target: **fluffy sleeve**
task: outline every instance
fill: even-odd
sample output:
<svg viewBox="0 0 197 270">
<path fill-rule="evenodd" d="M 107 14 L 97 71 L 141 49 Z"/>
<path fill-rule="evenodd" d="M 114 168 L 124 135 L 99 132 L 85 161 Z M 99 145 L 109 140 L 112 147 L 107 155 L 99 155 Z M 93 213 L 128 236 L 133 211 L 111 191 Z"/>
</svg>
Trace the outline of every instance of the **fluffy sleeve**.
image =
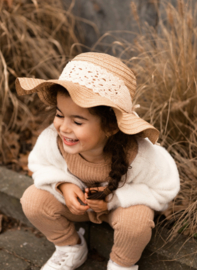
<svg viewBox="0 0 197 270">
<path fill-rule="evenodd" d="M 169 203 L 177 194 L 180 188 L 180 183 L 178 171 L 175 162 L 168 152 L 162 147 L 157 145 L 153 145 L 148 139 L 144 139 L 140 138 L 138 141 L 138 153 L 135 159 L 131 165 L 132 168 L 128 170 L 126 177 L 126 182 L 123 186 L 120 182 L 119 188 L 115 192 L 114 196 L 110 202 L 109 200 L 108 207 L 109 210 L 119 207 L 128 207 L 132 205 L 137 205 L 141 204 L 146 205 L 153 209 L 157 211 L 162 211 L 166 209 Z"/>
<path fill-rule="evenodd" d="M 75 184 L 81 188 L 81 189 L 85 188 L 84 184 L 77 178 L 70 173 L 67 168 L 67 165 L 58 148 L 57 143 L 57 133 L 53 125 L 51 125 L 42 132 L 38 138 L 36 143 L 28 158 L 28 167 L 33 173 L 32 177 L 34 181 L 34 183 L 37 188 L 46 190 L 53 194 L 60 202 L 65 203 L 64 199 L 60 192 L 56 191 L 56 184 L 60 182 L 70 182 Z"/>
</svg>

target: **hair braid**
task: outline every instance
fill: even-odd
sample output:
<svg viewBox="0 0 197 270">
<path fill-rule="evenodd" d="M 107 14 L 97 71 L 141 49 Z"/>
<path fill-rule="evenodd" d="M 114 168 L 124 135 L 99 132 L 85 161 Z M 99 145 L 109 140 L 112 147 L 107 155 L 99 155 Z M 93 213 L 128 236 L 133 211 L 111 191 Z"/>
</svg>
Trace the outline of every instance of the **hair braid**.
<svg viewBox="0 0 197 270">
<path fill-rule="evenodd" d="M 129 167 L 129 162 L 127 152 L 129 148 L 129 144 L 131 140 L 132 136 L 130 135 L 125 134 L 119 130 L 116 134 L 112 135 L 108 140 L 104 148 L 104 153 L 110 154 L 111 156 L 111 170 L 109 174 L 109 180 L 108 185 L 104 191 L 99 191 L 93 190 L 93 191 L 89 193 L 89 195 L 88 199 L 98 199 L 102 200 L 106 198 L 107 194 L 108 195 L 117 189 L 122 178 L 122 176 L 126 174 Z M 106 118 L 106 114 L 105 113 L 105 117 L 101 122 L 104 127 L 108 126 L 109 128 L 109 124 L 115 128 L 115 124 L 117 125 L 116 118 L 114 119 L 115 116 L 113 110 L 110 117 L 110 113 Z M 107 107 L 105 107 L 105 109 L 102 108 L 103 114 L 105 110 L 106 112 Z M 94 108 L 96 111 L 96 108 L 101 111 L 100 105 L 99 107 Z M 102 114 L 100 114 L 102 120 Z M 111 118 L 111 121 L 109 121 L 109 118 Z M 108 110 L 109 112 L 109 107 Z"/>
</svg>

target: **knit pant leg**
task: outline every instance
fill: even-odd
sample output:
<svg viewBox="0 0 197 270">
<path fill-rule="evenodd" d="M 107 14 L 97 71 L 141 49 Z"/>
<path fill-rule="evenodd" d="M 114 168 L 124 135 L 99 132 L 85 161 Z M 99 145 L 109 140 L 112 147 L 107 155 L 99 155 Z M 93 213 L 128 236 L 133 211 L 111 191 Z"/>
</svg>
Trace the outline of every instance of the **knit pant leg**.
<svg viewBox="0 0 197 270">
<path fill-rule="evenodd" d="M 111 260 L 122 266 L 128 267 L 134 265 L 140 258 L 144 249 L 150 240 L 152 233 L 152 228 L 154 228 L 154 211 L 148 207 L 143 205 L 138 205 L 125 208 L 120 207 L 110 212 L 105 221 L 107 221 L 114 229 L 114 244 L 110 256 Z"/>
<path fill-rule="evenodd" d="M 38 189 L 33 185 L 25 191 L 21 199 L 22 208 L 25 214 L 31 223 L 40 231 L 45 235 L 48 240 L 56 245 L 60 246 L 69 245 L 73 245 L 77 244 L 79 238 L 74 225 L 73 221 L 77 221 L 81 222 L 89 220 L 87 214 L 79 216 L 71 213 L 66 206 L 59 202 L 53 195 L 48 192 L 44 190 Z"/>
</svg>

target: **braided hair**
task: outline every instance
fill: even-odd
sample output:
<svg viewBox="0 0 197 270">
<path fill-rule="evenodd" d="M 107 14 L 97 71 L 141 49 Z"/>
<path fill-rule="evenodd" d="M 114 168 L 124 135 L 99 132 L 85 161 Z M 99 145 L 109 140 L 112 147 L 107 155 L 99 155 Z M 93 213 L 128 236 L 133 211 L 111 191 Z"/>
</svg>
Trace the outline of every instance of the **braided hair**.
<svg viewBox="0 0 197 270">
<path fill-rule="evenodd" d="M 101 127 L 105 132 L 109 132 L 115 130 L 119 131 L 109 137 L 105 146 L 103 150 L 105 155 L 111 155 L 111 169 L 109 173 L 108 180 L 108 185 L 103 191 L 99 191 L 93 190 L 92 194 L 90 191 L 88 199 L 95 199 L 105 200 L 106 196 L 114 192 L 118 187 L 123 175 L 127 173 L 128 169 L 130 166 L 128 158 L 128 151 L 132 138 L 132 136 L 124 133 L 118 129 L 116 117 L 114 111 L 110 107 L 106 106 L 96 106 L 98 107 L 89 108 L 90 113 L 98 116 L 101 120 Z"/>
</svg>

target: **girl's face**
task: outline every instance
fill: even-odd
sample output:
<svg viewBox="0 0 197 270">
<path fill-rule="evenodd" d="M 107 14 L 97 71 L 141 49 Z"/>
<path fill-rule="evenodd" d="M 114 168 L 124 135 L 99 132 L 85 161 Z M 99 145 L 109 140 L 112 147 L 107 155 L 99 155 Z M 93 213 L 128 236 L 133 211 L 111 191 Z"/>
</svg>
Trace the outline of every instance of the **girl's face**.
<svg viewBox="0 0 197 270">
<path fill-rule="evenodd" d="M 90 113 L 88 109 L 80 107 L 72 101 L 71 97 L 58 93 L 57 96 L 57 106 L 56 115 L 53 122 L 56 129 L 63 142 L 64 149 L 67 153 L 74 154 L 80 153 L 85 159 L 91 162 L 97 162 L 103 158 L 103 149 L 107 141 L 107 138 L 104 132 L 101 128 L 100 121 L 99 117 Z"/>
</svg>

